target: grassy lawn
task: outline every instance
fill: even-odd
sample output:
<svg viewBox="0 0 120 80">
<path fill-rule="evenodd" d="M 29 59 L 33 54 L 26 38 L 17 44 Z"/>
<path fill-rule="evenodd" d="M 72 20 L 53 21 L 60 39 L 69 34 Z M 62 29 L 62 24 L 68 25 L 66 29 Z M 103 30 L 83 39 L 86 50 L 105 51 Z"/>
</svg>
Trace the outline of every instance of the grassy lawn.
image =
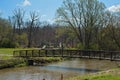
<svg viewBox="0 0 120 80">
<path fill-rule="evenodd" d="M 74 77 L 75 78 L 65 79 L 68 80 L 120 80 L 120 69 L 113 69 L 115 70 L 110 70 L 96 73 L 82 76 Z"/>
<path fill-rule="evenodd" d="M 14 50 L 27 50 L 36 49 L 34 48 L 0 48 L 0 54 L 12 55 Z"/>
<path fill-rule="evenodd" d="M 13 54 L 13 51 L 16 49 L 12 48 L 0 48 L 0 54 L 4 54 L 9 55 Z"/>
<path fill-rule="evenodd" d="M 0 59 L 8 59 L 13 58 L 12 55 L 13 55 L 13 51 L 16 50 L 30 50 L 35 48 L 0 48 Z"/>
<path fill-rule="evenodd" d="M 13 58 L 12 57 L 12 56 L 14 49 L 12 48 L 0 48 L 0 60 L 9 59 Z"/>
</svg>

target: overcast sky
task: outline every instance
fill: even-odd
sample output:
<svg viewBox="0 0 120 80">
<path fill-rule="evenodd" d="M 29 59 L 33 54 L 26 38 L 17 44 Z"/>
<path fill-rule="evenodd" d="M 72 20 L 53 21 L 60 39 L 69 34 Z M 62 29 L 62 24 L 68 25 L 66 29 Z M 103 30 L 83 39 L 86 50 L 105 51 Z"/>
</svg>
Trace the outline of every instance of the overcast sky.
<svg viewBox="0 0 120 80">
<path fill-rule="evenodd" d="M 0 3 L 0 12 L 2 13 L 2 17 L 7 18 L 13 14 L 13 10 L 18 8 L 22 8 L 27 12 L 31 11 L 35 11 L 39 12 L 42 17 L 40 18 L 43 20 L 49 21 L 49 22 L 53 20 L 54 19 L 57 8 L 60 7 L 63 1 L 64 0 L 1 0 Z M 106 5 L 107 9 L 113 12 L 115 12 L 120 10 L 120 0 L 98 0 L 104 3 Z"/>
</svg>

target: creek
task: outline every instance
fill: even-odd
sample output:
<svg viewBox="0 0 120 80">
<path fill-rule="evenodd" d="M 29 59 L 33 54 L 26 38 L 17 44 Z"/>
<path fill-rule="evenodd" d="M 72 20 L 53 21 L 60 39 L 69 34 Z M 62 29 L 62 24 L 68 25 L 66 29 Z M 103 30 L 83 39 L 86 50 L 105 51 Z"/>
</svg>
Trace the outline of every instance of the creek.
<svg viewBox="0 0 120 80">
<path fill-rule="evenodd" d="M 67 78 L 77 76 L 84 75 L 90 73 L 94 73 L 99 71 L 106 70 L 113 68 L 116 68 L 119 62 L 111 61 L 107 60 L 103 60 L 87 59 L 78 59 L 74 58 L 72 59 L 60 62 L 54 63 L 49 64 L 44 66 L 31 66 L 16 68 L 12 68 L 4 69 L 0 70 L 0 80 L 45 80 L 43 79 L 48 80 L 61 80 L 61 76 L 62 74 L 64 79 Z"/>
</svg>

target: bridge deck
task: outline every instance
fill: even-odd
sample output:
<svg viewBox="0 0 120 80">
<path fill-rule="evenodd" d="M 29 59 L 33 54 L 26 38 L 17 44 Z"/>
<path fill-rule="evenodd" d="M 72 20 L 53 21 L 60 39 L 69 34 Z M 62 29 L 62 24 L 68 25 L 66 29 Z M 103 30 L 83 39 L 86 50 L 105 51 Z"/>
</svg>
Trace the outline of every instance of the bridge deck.
<svg viewBox="0 0 120 80">
<path fill-rule="evenodd" d="M 64 49 L 66 50 L 56 49 L 43 49 L 45 50 L 40 49 L 38 50 L 17 50 L 13 52 L 13 56 L 16 57 L 22 57 L 26 58 L 31 57 L 63 57 L 78 58 L 84 58 L 95 59 L 99 59 L 114 60 L 120 60 L 120 51 L 102 51 L 88 50 L 70 50 Z"/>
</svg>

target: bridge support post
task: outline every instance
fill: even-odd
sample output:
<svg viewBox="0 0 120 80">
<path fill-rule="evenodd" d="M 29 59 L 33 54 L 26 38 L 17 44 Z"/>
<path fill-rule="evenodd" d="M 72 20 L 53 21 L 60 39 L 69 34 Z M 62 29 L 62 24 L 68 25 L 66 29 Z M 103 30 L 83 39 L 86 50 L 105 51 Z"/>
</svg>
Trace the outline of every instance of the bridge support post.
<svg viewBox="0 0 120 80">
<path fill-rule="evenodd" d="M 111 56 L 110 60 L 112 61 L 113 59 L 113 57 L 112 59 L 113 55 L 111 51 L 110 53 L 110 57 Z"/>
<path fill-rule="evenodd" d="M 88 51 L 89 59 L 91 58 L 91 51 Z"/>
<path fill-rule="evenodd" d="M 33 65 L 34 61 L 32 60 L 28 60 L 28 65 Z"/>
<path fill-rule="evenodd" d="M 49 51 L 45 50 L 45 55 L 47 58 L 47 54 L 48 52 Z"/>
</svg>

